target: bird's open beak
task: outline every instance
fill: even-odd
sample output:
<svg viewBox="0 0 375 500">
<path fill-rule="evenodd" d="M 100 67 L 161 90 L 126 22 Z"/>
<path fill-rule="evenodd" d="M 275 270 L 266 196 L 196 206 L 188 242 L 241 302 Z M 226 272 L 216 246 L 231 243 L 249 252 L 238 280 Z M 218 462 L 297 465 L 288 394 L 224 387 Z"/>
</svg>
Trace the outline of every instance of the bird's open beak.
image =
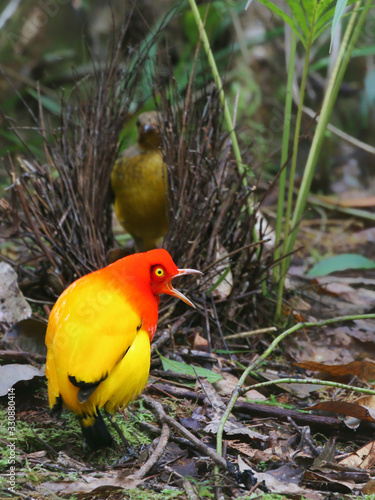
<svg viewBox="0 0 375 500">
<path fill-rule="evenodd" d="M 149 134 L 147 133 L 151 133 L 157 130 L 158 130 L 158 128 L 157 124 L 151 123 L 146 123 L 143 128 L 144 133 Z"/>
<path fill-rule="evenodd" d="M 187 304 L 194 308 L 196 308 L 196 307 L 187 297 L 177 290 L 172 286 L 171 282 L 170 281 L 167 285 L 168 289 L 168 294 L 180 299 L 186 303 Z M 191 274 L 203 274 L 203 273 L 197 270 L 193 269 L 179 269 L 177 274 L 176 275 L 172 277 L 172 279 L 181 276 Z"/>
</svg>

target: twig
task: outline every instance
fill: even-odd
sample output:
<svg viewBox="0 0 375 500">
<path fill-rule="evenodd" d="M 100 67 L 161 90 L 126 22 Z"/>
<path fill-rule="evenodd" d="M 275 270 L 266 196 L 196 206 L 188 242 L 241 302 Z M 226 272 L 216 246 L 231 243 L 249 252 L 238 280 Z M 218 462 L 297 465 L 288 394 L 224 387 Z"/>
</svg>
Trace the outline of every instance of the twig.
<svg viewBox="0 0 375 500">
<path fill-rule="evenodd" d="M 186 493 L 188 500 L 199 500 L 199 498 L 195 492 L 191 483 L 191 482 L 187 480 L 189 479 L 183 478 L 182 483 L 184 489 Z"/>
<path fill-rule="evenodd" d="M 129 442 L 125 437 L 120 427 L 117 423 L 115 419 L 114 415 L 111 414 L 105 411 L 105 414 L 111 425 L 116 431 L 122 443 L 127 450 L 131 447 L 130 446 Z"/>
<path fill-rule="evenodd" d="M 209 349 L 209 353 L 213 352 L 212 351 L 211 335 L 210 328 L 210 323 L 207 306 L 205 294 L 204 292 L 202 295 L 202 300 L 204 311 L 204 312 L 206 327 L 207 340 Z"/>
<path fill-rule="evenodd" d="M 27 495 L 26 495 L 18 490 L 16 492 L 9 489 L 4 489 L 3 491 L 6 493 L 19 499 L 30 500 L 36 500 L 36 498 L 35 497 L 31 497 Z"/>
<path fill-rule="evenodd" d="M 168 443 L 170 435 L 170 429 L 163 417 L 164 412 L 161 404 L 155 401 L 150 398 L 144 397 L 147 402 L 156 412 L 158 417 L 162 422 L 162 428 L 160 438 L 158 443 L 154 451 L 151 456 L 147 461 L 137 472 L 132 475 L 132 479 L 133 478 L 138 480 L 144 478 L 147 474 L 158 461 L 161 457 Z"/>
<path fill-rule="evenodd" d="M 46 356 L 40 354 L 21 351 L 5 350 L 0 350 L 0 359 L 3 359 L 15 361 L 29 361 L 27 362 L 33 361 L 37 363 L 41 364 L 46 362 Z"/>
<path fill-rule="evenodd" d="M 58 456 L 58 452 L 50 445 L 40 437 L 38 436 L 33 428 L 31 428 L 31 430 L 38 441 L 53 454 L 53 455 Z"/>
<path fill-rule="evenodd" d="M 255 403 L 244 401 L 236 401 L 235 405 L 233 410 L 243 414 L 250 415 L 251 417 L 274 418 L 285 420 L 290 417 L 300 425 L 309 425 L 321 429 L 336 429 L 340 427 L 342 423 L 337 417 L 318 415 L 314 415 L 296 410 L 288 409 L 282 407 L 259 403 Z M 175 397 L 182 399 L 188 399 L 201 404 L 205 403 L 205 395 L 189 390 L 175 387 L 170 385 L 162 384 L 154 384 L 148 388 L 148 391 L 166 391 Z M 229 404 L 229 398 L 222 398 L 225 404 Z"/>
<path fill-rule="evenodd" d="M 36 226 L 32 217 L 22 189 L 16 175 L 16 170 L 13 162 L 11 157 L 9 155 L 9 161 L 11 166 L 13 178 L 13 184 L 17 193 L 18 197 L 23 209 L 24 213 L 32 231 L 40 246 L 43 252 L 46 257 L 52 264 L 53 268 L 57 267 L 55 260 L 52 255 L 50 250 L 45 244 L 42 238 L 41 234 L 39 230 Z"/>
<path fill-rule="evenodd" d="M 199 500 L 200 497 L 198 497 L 194 490 L 192 485 L 191 482 L 171 467 L 167 465 L 164 466 L 164 471 L 169 472 L 170 474 L 175 476 L 182 480 L 182 484 L 187 496 L 187 500 Z"/>
<path fill-rule="evenodd" d="M 248 492 L 249 497 L 260 485 L 262 483 L 258 481 Z"/>
<path fill-rule="evenodd" d="M 161 404 L 155 401 L 151 398 L 143 395 L 145 402 L 151 406 L 156 410 L 161 421 L 169 424 L 177 430 L 180 434 L 191 442 L 199 451 L 205 455 L 210 457 L 215 463 L 217 465 L 228 471 L 228 466 L 225 460 L 212 449 L 206 445 L 201 441 L 197 438 L 189 431 L 184 427 L 166 414 Z"/>
<path fill-rule="evenodd" d="M 168 443 L 170 435 L 170 430 L 169 426 L 165 423 L 163 423 L 160 438 L 158 443 L 154 451 L 148 461 L 133 475 L 134 479 L 141 479 L 146 476 L 146 475 L 159 460 L 163 454 Z"/>
<path fill-rule="evenodd" d="M 211 303 L 216 323 L 221 339 L 226 350 L 229 354 L 231 361 L 234 357 L 230 350 L 228 346 L 225 338 L 223 334 L 221 326 L 216 307 L 214 299 L 212 295 L 211 296 Z"/>
<path fill-rule="evenodd" d="M 245 250 L 249 249 L 253 247 L 256 247 L 270 241 L 270 239 L 266 238 L 243 246 L 225 254 L 224 256 L 219 258 L 205 267 L 202 271 L 203 274 L 206 274 L 208 270 L 212 268 L 212 267 L 216 267 L 219 263 Z"/>
<path fill-rule="evenodd" d="M 202 453 L 210 457 L 214 461 L 216 465 L 228 471 L 228 466 L 225 460 L 212 449 L 206 445 L 201 441 L 197 438 L 189 431 L 184 427 L 173 419 L 165 414 L 164 419 L 167 422 L 177 430 L 187 439 L 192 442 L 197 449 Z"/>
<path fill-rule="evenodd" d="M 304 440 L 314 455 L 315 457 L 319 456 L 319 453 L 312 441 L 308 434 L 307 433 L 301 430 L 298 426 L 293 420 L 292 418 L 288 417 L 288 421 L 300 436 L 302 445 Z M 309 429 L 309 427 L 305 427 L 304 429 Z"/>
<path fill-rule="evenodd" d="M 139 424 L 141 429 L 147 431 L 145 432 L 156 434 L 160 434 L 160 429 L 158 426 L 151 424 L 147 422 L 140 422 Z M 189 440 L 186 439 L 172 434 L 170 437 L 170 441 L 172 441 L 180 445 L 190 448 L 194 448 L 192 444 Z"/>
<path fill-rule="evenodd" d="M 268 332 L 277 331 L 277 327 L 267 327 L 269 328 L 264 328 L 251 331 L 247 331 L 231 335 L 225 337 L 227 341 L 228 340 L 231 340 L 239 338 L 244 338 L 259 334 L 268 333 Z"/>
<path fill-rule="evenodd" d="M 179 317 L 173 324 L 171 327 L 162 331 L 158 339 L 152 343 L 151 348 L 151 353 L 158 349 L 171 338 L 186 320 L 189 315 L 190 311 L 188 311 L 188 312 Z M 162 317 L 159 321 L 160 322 L 162 321 Z"/>
<path fill-rule="evenodd" d="M 350 144 L 367 152 L 375 156 L 375 148 L 369 144 L 359 140 L 351 135 L 346 133 L 340 129 L 328 122 L 327 129 L 338 137 L 344 140 Z M 316 113 L 311 109 L 306 106 L 303 106 L 303 112 L 310 117 L 316 117 L 316 121 L 319 121 L 319 116 L 316 116 Z"/>
</svg>

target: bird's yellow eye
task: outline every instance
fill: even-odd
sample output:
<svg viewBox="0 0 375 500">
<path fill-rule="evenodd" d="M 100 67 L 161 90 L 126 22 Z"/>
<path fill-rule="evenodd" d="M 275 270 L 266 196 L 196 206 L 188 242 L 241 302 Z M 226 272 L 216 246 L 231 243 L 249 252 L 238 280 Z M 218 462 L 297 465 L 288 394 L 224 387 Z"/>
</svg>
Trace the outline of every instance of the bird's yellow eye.
<svg viewBox="0 0 375 500">
<path fill-rule="evenodd" d="M 156 277 L 160 278 L 164 276 L 165 273 L 163 268 L 159 267 L 156 267 L 154 271 Z"/>
</svg>

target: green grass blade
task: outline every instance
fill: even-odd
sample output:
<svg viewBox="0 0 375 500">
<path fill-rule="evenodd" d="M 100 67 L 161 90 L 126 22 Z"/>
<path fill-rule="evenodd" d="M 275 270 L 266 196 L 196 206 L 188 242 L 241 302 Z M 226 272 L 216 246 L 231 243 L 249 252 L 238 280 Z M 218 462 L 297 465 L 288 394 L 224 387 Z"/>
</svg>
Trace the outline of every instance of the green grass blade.
<svg viewBox="0 0 375 500">
<path fill-rule="evenodd" d="M 331 33 L 331 40 L 330 47 L 329 51 L 331 52 L 332 46 L 333 41 L 336 30 L 341 19 L 348 2 L 348 0 L 337 0 L 334 15 L 332 22 Z"/>
<path fill-rule="evenodd" d="M 223 378 L 220 374 L 207 369 L 202 368 L 198 366 L 193 368 L 191 365 L 166 358 L 160 354 L 159 354 L 163 367 L 164 371 L 171 371 L 178 374 L 182 374 L 189 375 L 194 377 L 198 376 L 207 379 L 211 383 L 217 382 Z"/>
<path fill-rule="evenodd" d="M 285 104 L 283 133 L 282 140 L 282 146 L 280 166 L 283 170 L 280 175 L 279 182 L 279 189 L 277 213 L 276 228 L 276 242 L 278 243 L 281 239 L 283 217 L 284 209 L 285 189 L 286 183 L 287 169 L 284 165 L 288 157 L 289 142 L 290 136 L 290 129 L 292 112 L 293 94 L 293 86 L 295 70 L 295 65 L 297 38 L 295 31 L 291 30 L 290 46 L 289 55 L 288 75 Z M 281 264 L 274 267 L 273 276 L 274 283 L 276 283 L 280 280 L 281 270 Z M 275 250 L 274 257 L 275 261 L 278 261 L 280 257 L 281 249 L 279 245 Z"/>
</svg>

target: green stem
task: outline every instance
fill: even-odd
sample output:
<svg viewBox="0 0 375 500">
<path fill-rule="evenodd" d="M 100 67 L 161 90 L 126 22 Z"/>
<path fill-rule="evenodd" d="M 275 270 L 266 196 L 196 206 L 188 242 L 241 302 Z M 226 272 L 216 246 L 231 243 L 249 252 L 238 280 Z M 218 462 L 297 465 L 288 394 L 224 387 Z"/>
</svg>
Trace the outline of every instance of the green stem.
<svg viewBox="0 0 375 500">
<path fill-rule="evenodd" d="M 292 108 L 293 96 L 293 88 L 295 61 L 296 55 L 297 36 L 294 30 L 290 30 L 290 52 L 288 70 L 288 74 L 284 115 L 284 121 L 280 167 L 282 170 L 279 180 L 279 189 L 277 215 L 276 226 L 276 248 L 274 254 L 274 260 L 279 261 L 281 251 L 279 243 L 281 238 L 285 192 L 286 177 L 287 171 L 285 163 L 286 163 L 288 156 L 290 129 Z M 280 278 L 281 263 L 277 266 L 275 266 L 273 275 L 274 283 L 278 282 Z"/>
<path fill-rule="evenodd" d="M 308 74 L 310 56 L 310 52 L 312 44 L 312 38 L 314 30 L 315 16 L 317 5 L 316 5 L 314 15 L 307 43 L 303 71 L 299 93 L 299 99 L 294 134 L 292 159 L 290 171 L 288 192 L 287 207 L 284 226 L 284 232 L 283 255 L 285 256 L 288 252 L 288 241 L 290 229 L 290 225 L 293 203 L 294 185 L 297 161 L 299 141 L 301 128 L 301 124 L 305 91 Z M 287 269 L 289 264 L 289 259 L 285 258 L 280 261 L 280 277 L 278 291 L 277 303 L 275 317 L 277 321 L 280 318 L 282 307 L 283 292 Z"/>
<path fill-rule="evenodd" d="M 330 381 L 326 381 L 319 379 L 315 379 L 311 378 L 307 379 L 282 378 L 260 383 L 252 385 L 242 389 L 239 394 L 244 394 L 250 390 L 257 390 L 268 386 L 280 384 L 310 384 L 326 386 L 333 387 L 339 389 L 345 389 L 364 394 L 375 395 L 375 390 L 368 389 L 364 388 L 360 388 L 345 384 Z"/>
<path fill-rule="evenodd" d="M 190 6 L 200 33 L 203 44 L 212 72 L 215 83 L 219 91 L 220 98 L 224 111 L 224 117 L 229 131 L 235 157 L 237 162 L 239 172 L 242 176 L 244 172 L 244 164 L 243 164 L 240 150 L 235 131 L 233 127 L 233 123 L 230 111 L 226 101 L 225 95 L 222 82 L 216 63 L 214 56 L 212 52 L 208 37 L 206 32 L 198 9 L 195 0 L 189 0 Z M 247 186 L 247 180 L 244 176 L 244 185 Z"/>
<path fill-rule="evenodd" d="M 233 122 L 229 108 L 226 100 L 222 82 L 216 63 L 214 56 L 212 52 L 208 37 L 206 32 L 198 9 L 195 0 L 189 0 L 190 6 L 200 33 L 203 44 L 211 69 L 216 86 L 219 91 L 220 100 L 224 110 L 224 116 L 232 144 L 234 155 L 235 156 L 239 173 L 243 178 L 243 185 L 247 188 L 248 182 L 245 174 L 245 167 L 242 161 L 242 158 L 236 134 L 233 126 Z M 258 242 L 259 238 L 256 227 L 254 224 L 253 237 L 254 242 Z M 266 281 L 264 279 L 261 284 L 263 296 L 267 293 Z M 248 210 L 250 215 L 254 214 L 251 199 L 248 204 Z M 258 258 L 260 255 L 261 247 L 257 249 Z"/>
<path fill-rule="evenodd" d="M 226 422 L 230 415 L 237 400 L 241 393 L 241 389 L 249 373 L 255 370 L 273 351 L 280 342 L 289 335 L 301 329 L 311 327 L 320 327 L 339 322 L 352 321 L 360 319 L 375 319 L 375 314 L 368 314 L 364 315 L 355 315 L 338 317 L 325 320 L 318 322 L 309 322 L 299 323 L 295 325 L 279 335 L 270 345 L 263 354 L 246 368 L 238 382 L 236 387 L 233 392 L 231 398 L 221 419 L 217 433 L 217 453 L 222 456 L 222 442 L 224 427 Z"/>
</svg>

